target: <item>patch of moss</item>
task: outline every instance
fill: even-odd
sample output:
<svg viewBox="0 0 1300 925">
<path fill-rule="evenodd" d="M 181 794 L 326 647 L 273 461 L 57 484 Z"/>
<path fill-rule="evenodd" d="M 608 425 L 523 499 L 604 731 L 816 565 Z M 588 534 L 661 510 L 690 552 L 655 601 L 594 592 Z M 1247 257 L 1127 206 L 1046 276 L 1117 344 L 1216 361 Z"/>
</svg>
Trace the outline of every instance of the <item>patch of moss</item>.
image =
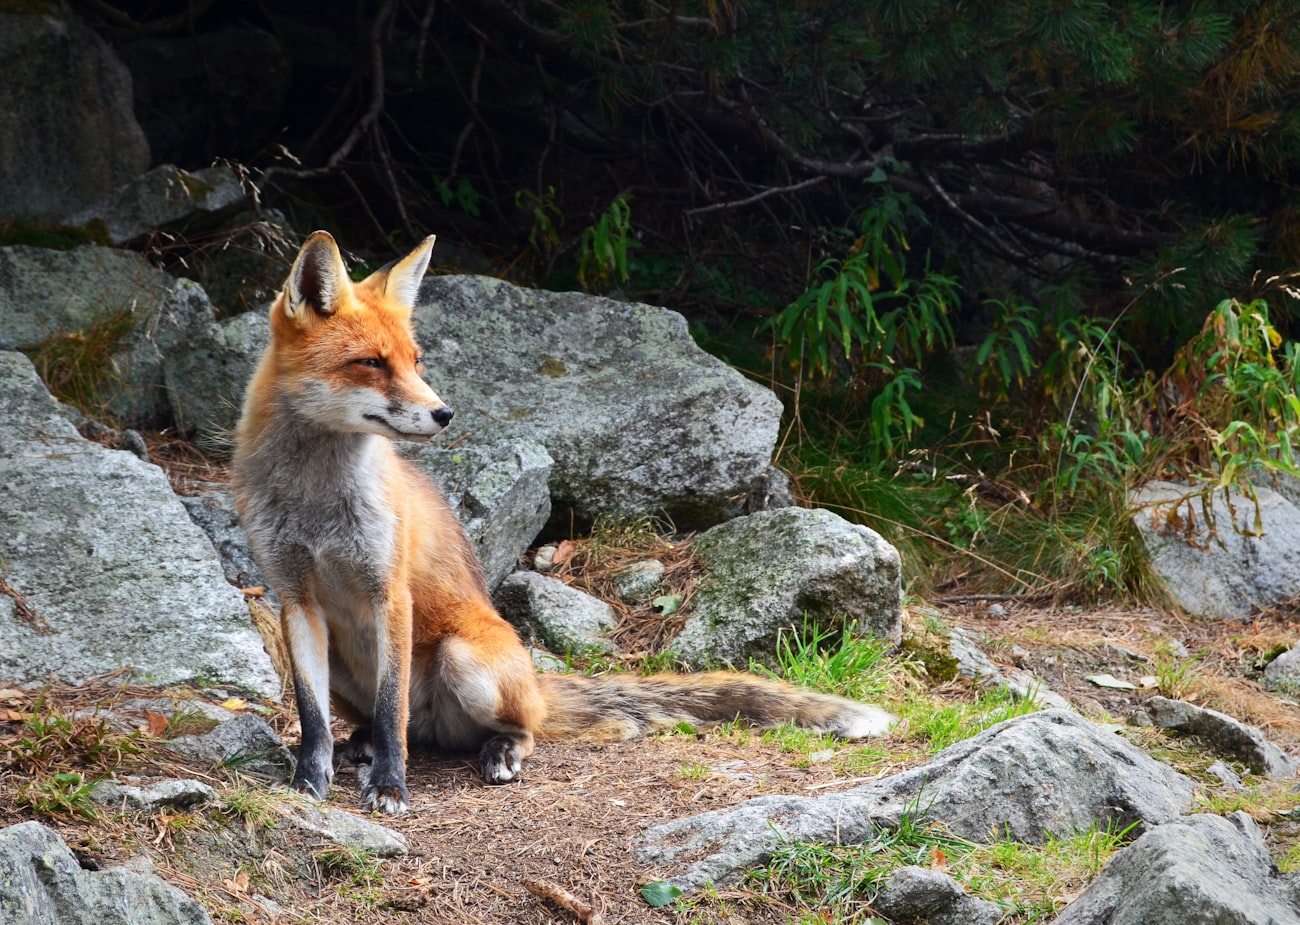
<svg viewBox="0 0 1300 925">
<path fill-rule="evenodd" d="M 567 368 L 563 361 L 547 354 L 543 354 L 540 366 L 540 372 L 544 375 L 555 378 L 561 377 L 567 374 Z"/>
<path fill-rule="evenodd" d="M 56 250 L 68 250 L 84 244 L 94 244 L 104 246 L 113 246 L 107 225 L 97 218 L 79 226 L 63 226 L 21 219 L 8 221 L 0 221 L 0 246 L 24 245 Z"/>
<path fill-rule="evenodd" d="M 956 679 L 958 671 L 958 661 L 952 652 L 950 640 L 946 630 L 932 626 L 929 621 L 915 620 L 905 620 L 901 646 L 904 651 L 922 664 L 931 679 L 941 682 Z"/>
</svg>

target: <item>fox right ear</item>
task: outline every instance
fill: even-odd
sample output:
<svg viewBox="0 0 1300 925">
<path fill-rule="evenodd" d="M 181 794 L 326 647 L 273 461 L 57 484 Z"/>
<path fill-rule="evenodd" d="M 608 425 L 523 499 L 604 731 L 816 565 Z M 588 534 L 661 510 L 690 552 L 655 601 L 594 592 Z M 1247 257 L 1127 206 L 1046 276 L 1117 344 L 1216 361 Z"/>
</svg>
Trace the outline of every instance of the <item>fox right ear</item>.
<svg viewBox="0 0 1300 925">
<path fill-rule="evenodd" d="M 284 311 L 288 317 L 300 321 L 307 320 L 303 312 L 310 311 L 324 318 L 334 314 L 342 294 L 350 284 L 348 273 L 333 237 L 326 231 L 316 231 L 307 238 L 295 260 L 284 289 L 285 302 Z"/>
</svg>

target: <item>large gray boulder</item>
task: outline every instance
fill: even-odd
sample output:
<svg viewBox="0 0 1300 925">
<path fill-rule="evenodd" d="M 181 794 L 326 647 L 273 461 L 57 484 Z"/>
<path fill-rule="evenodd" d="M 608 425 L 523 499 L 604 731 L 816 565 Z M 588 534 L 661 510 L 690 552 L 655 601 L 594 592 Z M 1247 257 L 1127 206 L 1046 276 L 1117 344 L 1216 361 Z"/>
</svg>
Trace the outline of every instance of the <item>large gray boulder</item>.
<svg viewBox="0 0 1300 925">
<path fill-rule="evenodd" d="M 154 231 L 169 230 L 183 234 L 205 229 L 244 204 L 247 198 L 239 178 L 229 166 L 219 165 L 188 172 L 170 164 L 162 164 L 126 182 L 110 194 L 69 218 L 68 224 L 83 225 L 92 221 L 101 223 L 113 244 L 121 245 Z"/>
<path fill-rule="evenodd" d="M 583 521 L 603 515 L 634 515 L 663 511 L 682 528 L 713 525 L 741 511 L 747 491 L 766 474 L 777 435 L 781 406 L 775 395 L 705 353 L 691 340 L 683 317 L 666 309 L 574 293 L 556 293 L 526 289 L 484 276 L 443 276 L 424 281 L 414 318 L 419 337 L 427 344 L 426 379 L 457 412 L 451 433 L 469 444 L 526 438 L 543 445 L 556 462 L 551 475 L 552 521 L 569 529 L 571 516 Z"/>
<path fill-rule="evenodd" d="M 163 685 L 201 679 L 233 683 L 268 697 L 278 697 L 279 683 L 240 593 L 225 580 L 213 546 L 191 520 L 161 470 L 126 452 L 109 450 L 80 437 L 45 389 L 25 355 L 0 352 L 0 553 L 13 594 L 0 596 L 0 676 L 12 683 L 40 684 L 53 674 L 71 683 L 130 665 L 136 678 Z"/>
<path fill-rule="evenodd" d="M 551 510 L 548 482 L 553 461 L 542 445 L 527 441 L 509 444 L 463 446 L 450 449 L 435 445 L 422 448 L 411 458 L 416 467 L 430 475 L 443 491 L 454 513 L 473 545 L 482 565 L 489 588 L 494 588 L 516 568 L 518 560 L 545 526 Z"/>
<path fill-rule="evenodd" d="M 685 890 L 725 881 L 764 861 L 781 845 L 791 841 L 854 844 L 877 838 L 880 832 L 897 826 L 905 815 L 916 821 L 934 820 L 958 837 L 981 841 L 1005 838 L 1033 843 L 1096 826 L 1156 825 L 1177 818 L 1191 806 L 1193 781 L 1156 761 L 1114 733 L 1064 711 L 1047 711 L 1008 720 L 945 750 L 927 764 L 848 791 L 814 797 L 782 796 L 757 797 L 727 809 L 680 819 L 647 830 L 637 849 L 642 862 L 679 869 L 670 881 Z"/>
<path fill-rule="evenodd" d="M 176 324 L 180 337 L 173 333 L 161 349 L 162 373 L 175 424 L 183 430 L 191 432 L 204 448 L 219 455 L 230 454 L 246 387 L 270 338 L 269 318 L 263 312 L 248 312 L 219 321 L 206 295 L 199 299 L 195 291 L 203 291 L 192 284 L 186 290 L 185 310 L 192 314 L 167 322 Z"/>
<path fill-rule="evenodd" d="M 173 286 L 170 277 L 150 265 L 139 253 L 87 244 L 64 251 L 17 245 L 0 248 L 0 350 L 30 349 L 52 335 L 84 331 L 122 312 L 138 323 L 153 317 Z"/>
<path fill-rule="evenodd" d="M 1300 891 L 1277 874 L 1256 824 L 1246 813 L 1238 811 L 1227 817 L 1199 814 L 1155 827 L 1115 857 L 1087 890 L 1055 919 L 1054 925 L 1297 925 L 1300 921 Z"/>
<path fill-rule="evenodd" d="M 134 116 L 131 77 L 109 44 L 80 21 L 65 3 L 50 2 L 5 4 L 0 10 L 0 88 L 0 210 L 0 218 L 56 221 L 96 201 L 149 167 L 149 146 Z"/>
<path fill-rule="evenodd" d="M 856 622 L 858 632 L 897 642 L 901 634 L 901 563 L 897 551 L 873 530 L 851 523 L 829 511 L 790 507 L 755 513 L 715 527 L 697 536 L 692 550 L 705 564 L 707 577 L 693 597 L 691 612 L 681 633 L 670 643 L 669 650 L 681 662 L 700 668 L 726 663 L 744 667 L 750 657 L 770 663 L 780 632 L 803 628 L 805 622 L 824 630 Z"/>
<path fill-rule="evenodd" d="M 1133 494 L 1131 501 L 1136 510 L 1135 521 L 1150 555 L 1152 566 L 1183 610 L 1198 616 L 1243 617 L 1256 608 L 1277 604 L 1300 595 L 1300 510 L 1280 492 L 1262 484 L 1256 487 L 1263 533 L 1257 533 L 1255 503 L 1233 488 L 1231 506 L 1221 490 L 1202 496 L 1191 486 L 1168 482 L 1152 482 Z"/>
<path fill-rule="evenodd" d="M 156 875 L 118 868 L 96 871 L 84 870 L 63 839 L 56 832 L 37 822 L 25 822 L 0 830 L 0 925 L 210 925 L 211 920 L 202 906 Z"/>
</svg>

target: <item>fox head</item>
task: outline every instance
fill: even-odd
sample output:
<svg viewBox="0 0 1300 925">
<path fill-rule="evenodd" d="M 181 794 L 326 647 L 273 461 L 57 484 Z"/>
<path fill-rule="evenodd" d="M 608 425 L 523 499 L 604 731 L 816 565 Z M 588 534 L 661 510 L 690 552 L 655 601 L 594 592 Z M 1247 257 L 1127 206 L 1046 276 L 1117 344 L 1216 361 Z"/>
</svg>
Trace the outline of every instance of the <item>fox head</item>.
<svg viewBox="0 0 1300 925">
<path fill-rule="evenodd" d="M 271 354 L 276 365 L 275 381 L 281 396 L 297 414 L 337 432 L 376 433 L 395 439 L 427 441 L 446 426 L 454 413 L 422 379 L 421 351 L 415 340 L 411 323 L 412 306 L 428 265 L 435 238 L 431 235 L 406 257 L 375 272 L 361 282 L 353 284 L 333 237 L 319 230 L 308 237 L 297 256 L 284 287 L 271 312 Z"/>
</svg>

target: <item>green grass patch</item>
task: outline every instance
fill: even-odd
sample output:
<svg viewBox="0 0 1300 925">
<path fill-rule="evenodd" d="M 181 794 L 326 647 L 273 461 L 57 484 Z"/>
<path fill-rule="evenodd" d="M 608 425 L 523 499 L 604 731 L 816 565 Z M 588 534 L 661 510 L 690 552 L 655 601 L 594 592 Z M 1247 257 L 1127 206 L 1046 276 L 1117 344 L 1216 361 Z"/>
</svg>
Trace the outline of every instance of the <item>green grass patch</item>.
<svg viewBox="0 0 1300 925">
<path fill-rule="evenodd" d="M 74 817 L 90 820 L 97 820 L 102 816 L 91 795 L 100 782 L 96 779 L 91 779 L 80 773 L 71 771 L 56 773 L 19 786 L 17 791 L 20 804 L 28 808 L 37 816 L 56 818 Z"/>
<path fill-rule="evenodd" d="M 896 869 L 911 865 L 940 870 L 953 877 L 971 895 L 997 903 L 1005 910 L 1004 923 L 1041 923 L 1049 920 L 1100 872 L 1112 855 L 1127 842 L 1131 829 L 1093 827 L 1064 837 L 1049 837 L 1043 844 L 1032 845 L 1005 839 L 983 844 L 950 835 L 937 824 L 906 816 L 895 829 L 879 829 L 871 840 L 851 847 L 789 843 L 776 850 L 766 868 L 751 874 L 749 884 L 764 893 L 775 894 L 792 907 L 791 921 L 830 922 L 846 925 L 872 922 L 870 904 Z"/>
<path fill-rule="evenodd" d="M 897 707 L 899 714 L 906 723 L 907 734 L 910 739 L 924 743 L 931 753 L 937 753 L 958 742 L 971 737 L 1003 721 L 1039 711 L 1039 704 L 1027 698 L 1018 698 L 1004 688 L 992 688 L 978 692 L 971 702 L 950 702 L 921 697 L 911 698 Z"/>
</svg>

